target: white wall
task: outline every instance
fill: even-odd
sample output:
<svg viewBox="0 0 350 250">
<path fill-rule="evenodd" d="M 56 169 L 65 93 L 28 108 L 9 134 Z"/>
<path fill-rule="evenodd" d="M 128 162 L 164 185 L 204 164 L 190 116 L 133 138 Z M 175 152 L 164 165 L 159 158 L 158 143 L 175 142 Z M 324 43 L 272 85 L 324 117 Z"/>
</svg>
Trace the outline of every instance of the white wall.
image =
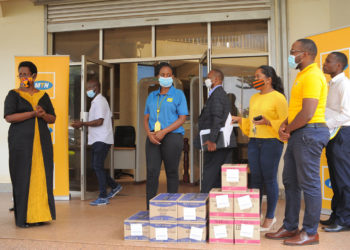
<svg viewBox="0 0 350 250">
<path fill-rule="evenodd" d="M 0 89 L 0 103 L 1 117 L 3 117 L 4 103 L 5 98 L 9 90 L 14 88 L 14 79 L 17 74 L 14 68 L 14 55 L 43 55 L 44 49 L 44 6 L 36 6 L 29 0 L 9 0 L 11 1 L 0 2 L 3 10 L 3 15 L 0 19 Z M 8 150 L 7 139 L 8 125 L 4 119 L 0 119 L 0 157 L 1 161 L 0 168 L 0 183 L 10 183 L 10 178 L 8 168 Z"/>
</svg>

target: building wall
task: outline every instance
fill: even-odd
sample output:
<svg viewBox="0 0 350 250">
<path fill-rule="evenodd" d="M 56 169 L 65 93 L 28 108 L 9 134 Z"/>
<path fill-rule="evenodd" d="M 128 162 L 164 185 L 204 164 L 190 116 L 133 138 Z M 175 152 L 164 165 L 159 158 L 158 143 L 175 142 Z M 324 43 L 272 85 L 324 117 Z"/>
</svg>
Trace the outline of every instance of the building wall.
<svg viewBox="0 0 350 250">
<path fill-rule="evenodd" d="M 3 10 L 3 15 L 0 19 L 0 87 L 0 106 L 1 114 L 3 114 L 4 105 L 4 101 L 8 91 L 14 87 L 14 78 L 16 74 L 14 67 L 14 55 L 43 55 L 44 49 L 44 6 L 36 6 L 29 0 L 12 0 L 10 1 L 0 2 Z M 2 164 L 0 166 L 0 183 L 10 183 L 10 178 L 8 168 L 8 156 L 7 133 L 9 125 L 4 119 L 0 119 L 0 156 Z M 3 191 L 7 187 L 0 185 L 0 191 Z"/>
</svg>

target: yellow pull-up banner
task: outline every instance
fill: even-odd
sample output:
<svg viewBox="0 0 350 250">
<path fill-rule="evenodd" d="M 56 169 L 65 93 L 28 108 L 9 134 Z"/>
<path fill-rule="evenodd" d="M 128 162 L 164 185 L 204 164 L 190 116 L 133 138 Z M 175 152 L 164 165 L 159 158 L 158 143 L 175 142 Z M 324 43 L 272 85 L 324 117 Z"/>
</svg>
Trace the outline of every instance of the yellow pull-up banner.
<svg viewBox="0 0 350 250">
<path fill-rule="evenodd" d="M 56 113 L 56 120 L 55 124 L 49 124 L 49 128 L 53 144 L 54 160 L 54 172 L 53 189 L 56 200 L 69 200 L 69 171 L 68 138 L 68 108 L 69 86 L 69 56 L 15 56 L 15 71 L 17 76 L 18 72 L 18 66 L 21 61 L 31 61 L 36 65 L 38 72 L 35 84 L 35 88 L 46 92 L 50 97 Z M 16 88 L 18 88 L 20 84 L 20 80 L 16 77 Z"/>
</svg>

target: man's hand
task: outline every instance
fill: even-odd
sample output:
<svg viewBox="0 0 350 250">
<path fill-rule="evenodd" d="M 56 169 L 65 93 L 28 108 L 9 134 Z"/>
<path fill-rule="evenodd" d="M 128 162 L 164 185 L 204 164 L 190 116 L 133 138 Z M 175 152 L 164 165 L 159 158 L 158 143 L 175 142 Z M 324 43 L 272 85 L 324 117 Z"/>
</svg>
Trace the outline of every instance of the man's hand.
<svg viewBox="0 0 350 250">
<path fill-rule="evenodd" d="M 208 140 L 209 141 L 207 141 L 202 145 L 207 145 L 208 151 L 211 152 L 216 151 L 216 143 L 212 142 Z"/>
<path fill-rule="evenodd" d="M 160 142 L 156 137 L 156 133 L 154 132 L 149 132 L 148 135 L 148 137 L 151 143 L 158 145 L 161 144 Z"/>
<path fill-rule="evenodd" d="M 263 116 L 261 117 L 263 118 L 257 121 L 253 120 L 253 123 L 256 125 L 269 125 L 267 126 L 271 125 L 270 121 Z"/>
<path fill-rule="evenodd" d="M 71 125 L 73 128 L 78 129 L 82 127 L 83 125 L 81 121 L 74 121 Z"/>
<path fill-rule="evenodd" d="M 287 142 L 290 137 L 290 132 L 286 123 L 282 123 L 282 124 L 279 129 L 279 136 L 281 140 Z"/>
<path fill-rule="evenodd" d="M 162 130 L 155 132 L 155 138 L 156 138 L 158 142 L 162 141 L 166 134 L 167 134 L 166 131 Z"/>
</svg>

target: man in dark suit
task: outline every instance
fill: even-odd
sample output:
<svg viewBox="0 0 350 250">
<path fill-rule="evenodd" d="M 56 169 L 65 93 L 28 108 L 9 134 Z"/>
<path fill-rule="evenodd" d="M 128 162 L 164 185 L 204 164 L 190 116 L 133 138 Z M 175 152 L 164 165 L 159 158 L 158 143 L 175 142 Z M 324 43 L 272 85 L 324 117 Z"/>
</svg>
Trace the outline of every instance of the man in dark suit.
<svg viewBox="0 0 350 250">
<path fill-rule="evenodd" d="M 210 129 L 209 140 L 202 143 L 207 147 L 208 151 L 204 151 L 204 156 L 203 177 L 201 191 L 203 193 L 208 193 L 213 188 L 221 188 L 221 166 L 226 163 L 230 163 L 232 160 L 232 147 L 236 147 L 236 142 L 234 133 L 231 134 L 231 140 L 228 148 L 217 149 L 216 144 L 218 140 L 220 129 L 225 126 L 225 122 L 231 109 L 230 101 L 222 86 L 224 75 L 220 70 L 214 69 L 209 72 L 208 77 L 205 82 L 207 87 L 210 88 L 208 100 L 206 102 L 199 117 L 198 122 L 199 131 L 206 129 Z M 198 135 L 195 145 L 200 148 L 200 139 Z"/>
</svg>

